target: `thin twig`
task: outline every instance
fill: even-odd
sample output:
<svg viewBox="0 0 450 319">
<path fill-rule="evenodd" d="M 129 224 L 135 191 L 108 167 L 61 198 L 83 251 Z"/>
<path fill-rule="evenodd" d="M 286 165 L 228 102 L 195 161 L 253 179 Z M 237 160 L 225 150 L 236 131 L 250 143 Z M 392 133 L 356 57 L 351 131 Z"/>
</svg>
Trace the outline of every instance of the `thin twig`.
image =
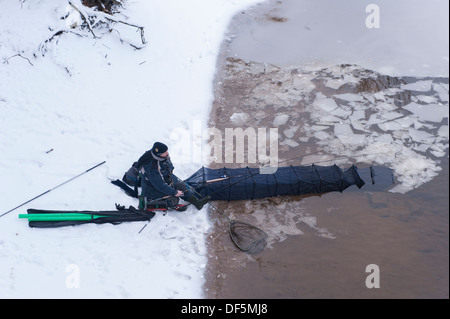
<svg viewBox="0 0 450 319">
<path fill-rule="evenodd" d="M 34 66 L 30 60 L 26 57 L 25 57 L 20 54 L 16 54 L 12 56 L 6 59 L 5 59 L 3 63 L 5 63 L 9 64 L 9 59 L 10 59 L 17 56 L 22 58 L 28 61 L 31 66 Z"/>
</svg>

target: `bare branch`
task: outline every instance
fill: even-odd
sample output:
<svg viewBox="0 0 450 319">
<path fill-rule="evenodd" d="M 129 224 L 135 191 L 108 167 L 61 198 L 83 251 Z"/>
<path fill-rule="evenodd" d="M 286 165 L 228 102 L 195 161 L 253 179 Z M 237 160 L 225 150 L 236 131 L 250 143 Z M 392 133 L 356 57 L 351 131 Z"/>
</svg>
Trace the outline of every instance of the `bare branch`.
<svg viewBox="0 0 450 319">
<path fill-rule="evenodd" d="M 98 38 L 97 37 L 94 32 L 92 28 L 91 24 L 89 20 L 89 16 L 86 15 L 84 11 L 82 11 L 70 1 L 69 2 L 69 3 L 76 11 L 80 13 L 81 16 L 86 23 L 90 31 L 94 37 L 94 38 Z"/>
<path fill-rule="evenodd" d="M 5 58 L 3 63 L 9 64 L 9 59 L 13 58 L 14 57 L 20 57 L 28 61 L 28 63 L 32 66 L 34 66 L 30 60 L 26 57 L 25 57 L 20 54 L 16 54 L 12 56 L 6 59 Z"/>
<path fill-rule="evenodd" d="M 95 11 L 91 9 L 86 8 L 81 11 L 81 10 L 72 3 L 72 1 L 69 1 L 69 4 L 82 15 L 83 19 L 86 21 L 91 32 L 95 37 L 95 35 L 92 30 L 92 26 L 89 21 L 89 16 L 93 16 L 98 17 L 101 19 L 107 20 L 111 22 L 120 23 L 136 28 L 140 31 L 140 33 L 142 44 L 146 44 L 147 43 L 144 36 L 144 27 L 125 21 L 122 20 L 115 17 L 110 14 L 100 11 Z"/>
</svg>

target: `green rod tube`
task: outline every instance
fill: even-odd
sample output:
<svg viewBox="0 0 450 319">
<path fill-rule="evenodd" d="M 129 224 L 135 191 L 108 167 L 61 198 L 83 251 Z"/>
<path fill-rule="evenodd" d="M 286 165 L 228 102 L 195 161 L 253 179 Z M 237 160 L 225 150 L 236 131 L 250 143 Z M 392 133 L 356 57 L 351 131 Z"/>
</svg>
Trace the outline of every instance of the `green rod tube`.
<svg viewBox="0 0 450 319">
<path fill-rule="evenodd" d="M 28 218 L 28 221 L 82 221 L 94 219 L 102 217 L 107 217 L 109 216 L 91 214 L 71 213 L 52 213 L 48 214 L 19 214 L 19 218 Z"/>
</svg>

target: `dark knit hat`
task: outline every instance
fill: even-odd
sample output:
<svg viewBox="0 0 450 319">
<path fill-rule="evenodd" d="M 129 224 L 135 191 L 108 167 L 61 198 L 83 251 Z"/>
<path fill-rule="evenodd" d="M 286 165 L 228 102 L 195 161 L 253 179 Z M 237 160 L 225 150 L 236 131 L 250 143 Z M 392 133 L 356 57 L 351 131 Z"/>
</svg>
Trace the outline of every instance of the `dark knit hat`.
<svg viewBox="0 0 450 319">
<path fill-rule="evenodd" d="M 160 155 L 164 153 L 168 150 L 168 147 L 164 144 L 160 142 L 155 142 L 153 146 L 152 150 L 155 155 Z"/>
</svg>

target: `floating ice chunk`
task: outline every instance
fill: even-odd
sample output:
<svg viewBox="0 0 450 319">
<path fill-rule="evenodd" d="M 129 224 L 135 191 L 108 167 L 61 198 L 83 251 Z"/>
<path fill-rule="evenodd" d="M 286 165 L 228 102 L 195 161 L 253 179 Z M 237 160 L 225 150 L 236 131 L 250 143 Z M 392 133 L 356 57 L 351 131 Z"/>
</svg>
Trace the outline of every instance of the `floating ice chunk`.
<svg viewBox="0 0 450 319">
<path fill-rule="evenodd" d="M 326 112 L 330 112 L 338 108 L 338 106 L 334 100 L 335 99 L 325 98 L 319 98 L 315 100 L 314 105 Z"/>
<path fill-rule="evenodd" d="M 404 185 L 405 184 L 398 184 L 399 185 L 395 185 L 393 188 L 389 190 L 389 192 L 396 193 L 404 194 L 410 191 L 413 187 Z"/>
<path fill-rule="evenodd" d="M 365 113 L 365 111 L 363 110 L 355 110 L 350 117 L 353 120 L 365 119 L 366 118 Z"/>
<path fill-rule="evenodd" d="M 430 148 L 431 144 L 418 144 L 414 146 L 413 149 L 419 152 L 425 153 L 429 148 Z"/>
<path fill-rule="evenodd" d="M 448 104 L 449 100 L 449 94 L 447 93 L 439 93 L 439 97 L 442 102 L 447 102 Z"/>
<path fill-rule="evenodd" d="M 362 160 L 363 157 L 367 158 L 369 163 L 372 162 L 383 164 L 389 163 L 394 161 L 396 153 L 402 150 L 403 146 L 396 143 L 387 142 L 378 140 L 379 141 L 374 141 L 366 145 L 365 149 L 361 152 L 363 155 L 357 159 Z M 386 139 L 387 141 L 387 138 L 381 138 L 381 140 Z"/>
<path fill-rule="evenodd" d="M 364 101 L 364 97 L 362 95 L 358 94 L 349 93 L 346 93 L 342 94 L 338 94 L 334 95 L 334 97 L 345 101 L 352 102 L 362 102 Z"/>
<path fill-rule="evenodd" d="M 327 133 L 323 131 L 316 131 L 318 132 L 314 132 L 314 137 L 319 140 L 325 140 L 329 138 L 330 138 L 330 134 Z"/>
<path fill-rule="evenodd" d="M 417 130 L 424 126 L 424 124 L 417 120 L 414 120 L 414 128 Z"/>
<path fill-rule="evenodd" d="M 442 157 L 446 155 L 447 154 L 446 150 L 448 149 L 448 145 L 438 144 L 437 143 L 432 145 L 431 146 L 431 152 L 434 156 L 438 157 Z"/>
<path fill-rule="evenodd" d="M 292 126 L 294 127 L 290 127 L 290 128 L 283 131 L 284 135 L 288 138 L 293 138 L 296 131 L 298 130 L 299 126 Z"/>
<path fill-rule="evenodd" d="M 371 114 L 368 120 L 367 121 L 367 125 L 373 125 L 378 124 L 382 122 L 381 119 L 380 119 L 378 114 Z"/>
<path fill-rule="evenodd" d="M 424 105 L 413 102 L 405 106 L 402 108 L 411 112 L 417 116 L 422 120 L 427 121 L 440 123 L 444 118 L 448 119 L 449 115 L 449 108 L 450 107 L 436 104 L 432 104 Z"/>
<path fill-rule="evenodd" d="M 295 141 L 291 139 L 286 139 L 279 144 L 284 145 L 286 145 L 291 147 L 295 147 L 300 146 L 298 145 L 300 144 Z"/>
<path fill-rule="evenodd" d="M 433 134 L 428 133 L 424 131 L 413 129 L 415 128 L 409 128 L 409 134 L 412 140 L 418 142 L 432 144 L 436 138 Z"/>
<path fill-rule="evenodd" d="M 370 103 L 375 104 L 376 101 L 374 96 L 373 95 L 373 94 L 365 92 L 363 92 L 361 93 L 364 98 L 370 102 Z"/>
<path fill-rule="evenodd" d="M 439 97 L 442 102 L 449 102 L 449 84 L 441 83 L 433 83 L 433 87 L 434 91 L 438 92 Z"/>
<path fill-rule="evenodd" d="M 401 130 L 396 130 L 392 131 L 392 137 L 398 140 L 405 140 L 410 137 L 409 136 L 405 131 Z"/>
<path fill-rule="evenodd" d="M 334 127 L 334 133 L 339 139 L 342 143 L 347 144 L 365 144 L 366 140 L 366 136 L 362 134 L 354 134 L 349 124 L 336 124 Z"/>
<path fill-rule="evenodd" d="M 301 142 L 305 143 L 309 141 L 309 137 L 303 136 L 305 137 L 300 137 L 298 140 Z"/>
<path fill-rule="evenodd" d="M 314 118 L 319 118 L 317 119 L 321 121 L 316 122 L 317 125 L 328 125 L 332 126 L 337 123 L 341 123 L 342 121 L 343 120 L 339 118 L 331 115 L 327 116 L 323 116 L 317 115 L 312 114 L 311 117 Z"/>
<path fill-rule="evenodd" d="M 306 92 L 304 91 L 308 92 L 316 88 L 316 85 L 312 82 L 310 77 L 304 75 L 298 74 L 298 76 L 293 78 L 292 81 L 292 88 L 297 91 Z"/>
<path fill-rule="evenodd" d="M 253 115 L 256 119 L 260 120 L 266 117 L 267 115 L 264 111 L 260 110 L 253 114 Z"/>
<path fill-rule="evenodd" d="M 360 81 L 360 79 L 351 74 L 347 73 L 345 74 L 344 75 L 344 82 L 346 82 L 348 84 L 358 84 Z"/>
<path fill-rule="evenodd" d="M 404 149 L 401 157 L 396 163 L 394 169 L 398 176 L 398 180 L 402 183 L 389 191 L 404 193 L 421 185 L 429 181 L 435 177 L 442 168 L 437 167 L 435 162 L 418 154 L 413 151 L 408 149 Z"/>
<path fill-rule="evenodd" d="M 392 122 L 382 123 L 378 123 L 377 125 L 381 130 L 386 131 L 390 131 L 399 130 L 403 127 L 400 124 L 394 121 Z"/>
<path fill-rule="evenodd" d="M 382 143 L 386 143 L 388 144 L 393 142 L 394 140 L 391 134 L 383 134 L 375 138 L 375 141 L 378 142 Z"/>
<path fill-rule="evenodd" d="M 397 112 L 384 112 L 380 114 L 382 115 L 381 116 L 382 120 L 388 121 L 403 117 L 403 115 Z"/>
<path fill-rule="evenodd" d="M 446 92 L 448 94 L 450 87 L 448 83 L 444 83 L 438 82 L 433 84 L 433 89 L 438 92 Z"/>
<path fill-rule="evenodd" d="M 381 101 L 385 101 L 386 99 L 385 93 L 383 92 L 375 92 L 377 93 L 373 93 L 372 96 L 377 100 Z"/>
<path fill-rule="evenodd" d="M 234 113 L 231 117 L 230 115 L 230 120 L 231 120 L 233 124 L 240 126 L 244 125 L 248 123 L 250 119 L 250 116 L 246 113 Z"/>
<path fill-rule="evenodd" d="M 289 115 L 285 114 L 278 114 L 273 121 L 273 125 L 276 126 L 280 126 L 286 124 L 289 119 Z"/>
<path fill-rule="evenodd" d="M 385 94 L 389 96 L 393 96 L 404 91 L 403 89 L 390 87 L 389 89 L 388 87 L 388 89 L 381 91 Z"/>
<path fill-rule="evenodd" d="M 312 155 L 307 155 L 303 156 L 300 164 L 303 165 L 309 165 L 315 163 L 323 163 L 324 161 L 329 159 L 327 155 L 325 159 L 323 155 L 314 154 L 310 154 Z"/>
<path fill-rule="evenodd" d="M 390 121 L 392 122 L 380 123 L 377 124 L 377 125 L 381 130 L 386 131 L 391 131 L 398 130 L 402 129 L 402 126 L 398 123 L 394 121 Z"/>
<path fill-rule="evenodd" d="M 325 130 L 330 128 L 329 126 L 319 125 L 313 125 L 312 127 L 311 125 L 311 130 L 316 131 L 320 131 Z"/>
<path fill-rule="evenodd" d="M 448 139 L 449 137 L 449 126 L 447 125 L 442 125 L 439 129 L 437 133 L 438 135 L 439 136 L 444 137 Z"/>
<path fill-rule="evenodd" d="M 417 99 L 421 102 L 430 104 L 428 103 L 436 103 L 437 101 L 435 97 L 434 96 L 420 95 L 421 96 L 417 96 Z"/>
<path fill-rule="evenodd" d="M 338 89 L 343 85 L 345 84 L 345 81 L 342 79 L 327 79 L 325 82 L 325 86 L 334 89 Z"/>
<path fill-rule="evenodd" d="M 376 110 L 389 111 L 393 111 L 397 109 L 398 108 L 394 105 L 389 103 L 380 103 L 376 104 Z"/>
<path fill-rule="evenodd" d="M 348 117 L 351 113 L 351 111 L 349 110 L 347 110 L 341 107 L 339 107 L 330 112 L 330 114 L 343 118 L 344 118 Z"/>
<path fill-rule="evenodd" d="M 383 130 L 383 131 L 398 130 L 406 129 L 414 124 L 414 119 L 409 117 L 404 117 L 392 121 L 388 121 L 380 123 L 377 124 L 379 128 Z"/>
<path fill-rule="evenodd" d="M 422 92 L 426 92 L 431 90 L 432 82 L 432 80 L 422 80 L 424 81 L 419 81 L 401 86 L 401 89 L 405 90 L 418 91 Z"/>
<path fill-rule="evenodd" d="M 352 125 L 354 129 L 361 131 L 367 132 L 371 132 L 367 130 L 364 125 L 359 122 L 359 121 L 352 118 L 350 119 L 351 121 L 351 125 Z"/>
</svg>

